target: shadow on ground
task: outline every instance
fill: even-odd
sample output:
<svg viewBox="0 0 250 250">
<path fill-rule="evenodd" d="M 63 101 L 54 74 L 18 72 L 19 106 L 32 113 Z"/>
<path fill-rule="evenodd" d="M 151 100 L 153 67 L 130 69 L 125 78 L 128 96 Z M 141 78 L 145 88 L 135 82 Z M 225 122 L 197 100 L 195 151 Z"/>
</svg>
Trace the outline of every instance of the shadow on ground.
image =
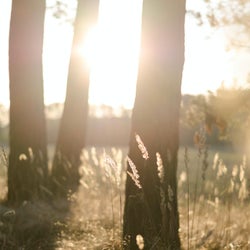
<svg viewBox="0 0 250 250">
<path fill-rule="evenodd" d="M 69 211 L 70 203 L 65 199 L 59 199 L 48 204 L 40 201 L 34 202 L 24 202 L 20 207 L 14 208 L 7 207 L 4 202 L 0 203 L 0 250 L 14 250 L 18 249 L 27 250 L 32 250 L 36 249 L 45 250 L 50 250 L 57 249 L 58 245 L 58 238 L 60 238 L 60 234 L 69 216 Z"/>
</svg>

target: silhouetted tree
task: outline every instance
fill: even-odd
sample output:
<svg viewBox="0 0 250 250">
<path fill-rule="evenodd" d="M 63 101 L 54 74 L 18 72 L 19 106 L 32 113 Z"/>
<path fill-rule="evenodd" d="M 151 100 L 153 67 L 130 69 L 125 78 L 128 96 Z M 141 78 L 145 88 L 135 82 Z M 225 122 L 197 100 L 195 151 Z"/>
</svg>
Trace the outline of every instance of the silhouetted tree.
<svg viewBox="0 0 250 250">
<path fill-rule="evenodd" d="M 66 194 L 69 188 L 74 188 L 77 186 L 79 179 L 80 154 L 85 144 L 88 108 L 89 71 L 89 67 L 85 64 L 82 56 L 79 50 L 82 47 L 84 39 L 90 26 L 97 21 L 99 1 L 97 0 L 78 0 L 78 4 L 77 9 L 74 27 L 74 34 L 69 69 L 66 98 L 58 136 L 55 155 L 53 164 L 52 173 L 53 182 L 56 186 L 58 193 Z"/>
<path fill-rule="evenodd" d="M 128 165 L 128 171 L 132 173 L 133 179 L 128 176 L 126 183 L 126 196 L 124 216 L 124 237 L 129 243 L 129 249 L 139 249 L 136 245 L 136 236 L 141 235 L 144 239 L 145 249 L 180 249 L 180 242 L 178 234 L 179 224 L 179 218 L 177 204 L 177 185 L 176 181 L 177 161 L 177 154 L 179 143 L 179 114 L 181 95 L 181 84 L 184 59 L 184 35 L 185 1 L 181 0 L 174 1 L 166 0 L 155 1 L 151 0 L 143 0 L 142 22 L 141 53 L 135 101 L 132 116 L 132 124 L 129 148 L 129 157 L 135 165 L 139 176 L 130 169 L 136 169 L 130 161 Z M 145 150 L 139 140 L 135 140 L 135 134 L 139 135 L 147 149 L 149 157 L 141 152 Z M 135 185 L 136 178 L 140 185 Z"/>
<path fill-rule="evenodd" d="M 45 0 L 25 0 L 21 1 L 17 0 L 12 0 L 12 6 L 10 26 L 9 49 L 9 66 L 10 88 L 10 150 L 8 174 L 8 200 L 12 203 L 16 203 L 41 197 L 47 174 L 46 134 L 43 95 L 42 53 L 43 43 L 45 4 Z"/>
</svg>

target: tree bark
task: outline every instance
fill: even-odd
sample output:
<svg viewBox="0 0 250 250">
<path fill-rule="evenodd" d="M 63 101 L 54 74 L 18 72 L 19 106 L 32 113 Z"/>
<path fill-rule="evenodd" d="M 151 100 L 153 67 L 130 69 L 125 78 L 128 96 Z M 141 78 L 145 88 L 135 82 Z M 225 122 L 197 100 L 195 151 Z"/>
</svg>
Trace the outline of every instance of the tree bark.
<svg viewBox="0 0 250 250">
<path fill-rule="evenodd" d="M 9 48 L 10 108 L 10 130 L 9 135 L 10 150 L 8 174 L 8 200 L 12 203 L 19 203 L 25 200 L 31 200 L 37 198 L 41 198 L 43 187 L 46 181 L 48 172 L 47 165 L 46 132 L 43 95 L 42 51 L 43 47 L 44 22 L 45 8 L 45 0 L 25 0 L 21 1 L 17 0 L 13 0 L 10 25 Z"/>
<path fill-rule="evenodd" d="M 139 233 L 144 239 L 145 249 L 180 249 L 180 240 L 178 235 L 179 223 L 179 219 L 177 201 L 177 182 L 176 178 L 177 164 L 177 156 L 179 144 L 179 112 L 181 96 L 181 84 L 184 59 L 184 36 L 185 0 L 172 1 L 168 0 L 144 0 L 142 18 L 141 53 L 138 76 L 135 102 L 132 115 L 132 122 L 129 149 L 129 156 L 135 164 L 139 174 L 139 180 L 143 188 L 139 189 L 131 178 L 127 175 L 126 188 L 124 218 L 124 237 L 128 242 L 129 249 L 138 249 L 136 242 L 136 237 Z M 149 155 L 149 159 L 144 159 L 141 152 L 138 147 L 138 143 L 135 139 L 135 134 L 139 135 L 147 149 Z M 163 176 L 160 178 L 157 164 L 156 153 L 160 154 L 163 166 Z M 130 171 L 130 165 L 127 170 Z"/>
<path fill-rule="evenodd" d="M 52 174 L 52 182 L 56 193 L 66 194 L 69 189 L 75 189 L 78 184 L 80 176 L 79 175 L 80 157 L 82 149 L 85 145 L 88 108 L 88 101 L 89 79 L 90 71 L 81 54 L 79 51 L 83 44 L 83 40 L 87 33 L 89 28 L 97 21 L 99 1 L 97 0 L 78 0 L 78 4 L 74 27 L 74 34 L 69 69 L 66 97 L 65 103 L 58 136 L 55 155 L 53 163 Z"/>
</svg>

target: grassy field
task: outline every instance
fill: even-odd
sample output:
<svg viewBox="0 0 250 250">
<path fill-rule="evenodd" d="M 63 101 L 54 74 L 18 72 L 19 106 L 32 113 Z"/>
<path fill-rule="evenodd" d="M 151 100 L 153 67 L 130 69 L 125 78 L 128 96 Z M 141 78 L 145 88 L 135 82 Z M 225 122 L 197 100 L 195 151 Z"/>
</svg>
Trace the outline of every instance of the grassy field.
<svg viewBox="0 0 250 250">
<path fill-rule="evenodd" d="M 124 201 L 125 161 L 128 148 L 105 148 L 105 154 L 103 148 L 89 148 L 83 152 L 81 172 L 82 178 L 79 190 L 76 194 L 69 194 L 70 208 L 70 213 L 66 213 L 64 201 L 57 201 L 49 206 L 45 204 L 25 204 L 13 214 L 4 207 L 0 207 L 0 243 L 5 244 L 1 249 L 83 249 L 122 249 L 121 244 L 122 213 Z M 249 198 L 249 170 L 247 166 L 248 159 L 243 155 L 224 148 L 211 148 L 199 150 L 193 147 L 188 149 L 180 148 L 179 153 L 178 182 L 178 191 L 180 219 L 180 235 L 183 249 L 250 249 L 250 222 L 249 217 L 250 213 Z M 0 193 L 2 199 L 6 193 L 6 160 L 2 152 L 0 171 Z M 116 162 L 116 169 L 109 167 L 105 162 L 107 155 Z M 35 235 L 41 235 L 49 240 L 40 243 Z M 40 248 L 33 248 L 39 244 Z"/>
</svg>

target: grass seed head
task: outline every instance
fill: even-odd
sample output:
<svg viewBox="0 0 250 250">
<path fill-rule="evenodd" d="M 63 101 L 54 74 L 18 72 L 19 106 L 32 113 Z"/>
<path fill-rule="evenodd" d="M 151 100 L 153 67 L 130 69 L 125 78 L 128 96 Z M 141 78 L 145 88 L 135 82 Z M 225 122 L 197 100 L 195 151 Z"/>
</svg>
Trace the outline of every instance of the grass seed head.
<svg viewBox="0 0 250 250">
<path fill-rule="evenodd" d="M 145 160 L 149 159 L 149 155 L 147 149 L 144 144 L 139 135 L 137 134 L 135 134 L 135 138 L 137 143 L 138 143 L 138 147 L 140 150 L 142 154 L 142 156 Z"/>
<path fill-rule="evenodd" d="M 157 152 L 156 155 L 157 164 L 158 176 L 160 180 L 161 183 L 165 182 L 164 181 L 164 170 L 163 163 L 160 153 Z"/>
<path fill-rule="evenodd" d="M 132 171 L 132 173 L 128 171 L 127 172 L 130 177 L 131 177 L 135 184 L 140 190 L 142 187 L 140 183 L 139 178 L 140 177 L 137 170 L 135 165 L 132 160 L 128 157 L 127 156 L 127 161 Z"/>
<path fill-rule="evenodd" d="M 140 250 L 144 249 L 144 239 L 142 235 L 138 234 L 136 237 L 136 243 L 138 247 Z"/>
</svg>

